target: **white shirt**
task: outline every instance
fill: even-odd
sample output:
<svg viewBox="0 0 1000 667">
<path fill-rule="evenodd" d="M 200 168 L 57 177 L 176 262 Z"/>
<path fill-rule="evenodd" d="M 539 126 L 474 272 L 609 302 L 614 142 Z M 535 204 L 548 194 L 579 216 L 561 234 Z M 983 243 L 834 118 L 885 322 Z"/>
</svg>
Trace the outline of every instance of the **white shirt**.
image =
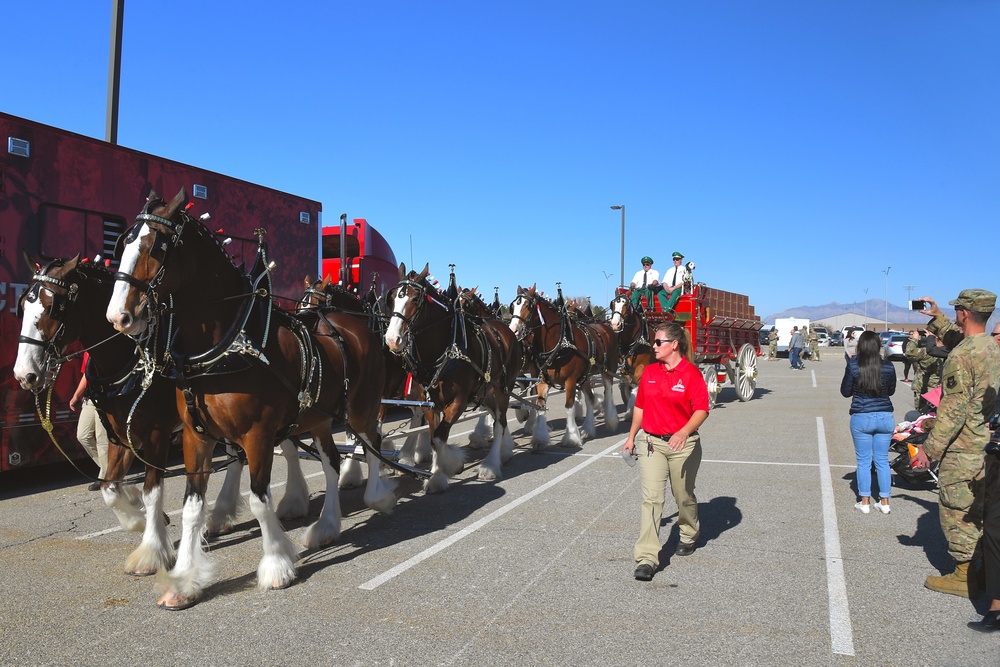
<svg viewBox="0 0 1000 667">
<path fill-rule="evenodd" d="M 659 281 L 659 274 L 657 270 L 651 268 L 647 271 L 641 270 L 636 273 L 631 282 L 638 288 L 642 288 L 643 284 L 643 275 L 646 274 L 646 279 L 645 283 L 647 288 L 653 285 L 654 282 Z"/>
<path fill-rule="evenodd" d="M 683 281 L 684 269 L 683 265 L 676 265 L 665 271 L 663 282 L 663 286 L 672 286 L 681 285 Z"/>
</svg>

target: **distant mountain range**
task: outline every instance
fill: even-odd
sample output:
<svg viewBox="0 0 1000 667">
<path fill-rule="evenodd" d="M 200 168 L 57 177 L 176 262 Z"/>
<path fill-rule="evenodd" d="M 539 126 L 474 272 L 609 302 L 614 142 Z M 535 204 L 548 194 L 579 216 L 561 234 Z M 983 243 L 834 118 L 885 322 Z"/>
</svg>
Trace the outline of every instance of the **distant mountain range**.
<svg viewBox="0 0 1000 667">
<path fill-rule="evenodd" d="M 871 299 L 866 302 L 843 304 L 835 302 L 819 306 L 800 306 L 766 316 L 762 320 L 767 323 L 773 323 L 775 318 L 796 317 L 817 321 L 849 313 L 855 313 L 863 317 L 867 311 L 867 319 L 883 321 L 886 317 L 886 305 L 884 300 Z M 906 323 L 923 324 L 927 323 L 927 317 L 916 312 L 888 303 L 888 322 L 893 323 Z M 947 306 L 939 305 L 945 314 L 954 320 L 954 310 Z"/>
</svg>

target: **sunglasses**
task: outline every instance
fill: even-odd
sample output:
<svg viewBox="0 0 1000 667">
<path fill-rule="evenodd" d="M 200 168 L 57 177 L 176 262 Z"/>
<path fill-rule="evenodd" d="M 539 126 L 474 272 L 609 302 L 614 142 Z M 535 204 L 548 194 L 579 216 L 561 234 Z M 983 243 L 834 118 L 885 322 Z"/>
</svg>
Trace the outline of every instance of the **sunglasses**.
<svg viewBox="0 0 1000 667">
<path fill-rule="evenodd" d="M 676 339 L 655 339 L 653 342 L 654 346 L 658 347 L 669 342 L 676 342 Z"/>
<path fill-rule="evenodd" d="M 996 338 L 1000 338 L 1000 332 L 996 333 L 992 333 L 991 336 Z"/>
</svg>

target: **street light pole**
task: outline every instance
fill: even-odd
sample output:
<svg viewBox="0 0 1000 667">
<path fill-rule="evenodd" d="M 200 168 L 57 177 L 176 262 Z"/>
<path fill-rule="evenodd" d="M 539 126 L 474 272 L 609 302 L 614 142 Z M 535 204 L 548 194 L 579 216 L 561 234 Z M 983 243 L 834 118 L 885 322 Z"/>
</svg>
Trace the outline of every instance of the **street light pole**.
<svg viewBox="0 0 1000 667">
<path fill-rule="evenodd" d="M 625 204 L 621 205 L 614 205 L 610 207 L 613 210 L 621 210 L 621 251 L 620 286 L 624 288 L 624 258 L 625 236 Z"/>
<path fill-rule="evenodd" d="M 888 331 L 888 277 L 891 266 L 889 266 L 884 272 L 886 277 L 885 288 L 885 331 Z"/>
</svg>

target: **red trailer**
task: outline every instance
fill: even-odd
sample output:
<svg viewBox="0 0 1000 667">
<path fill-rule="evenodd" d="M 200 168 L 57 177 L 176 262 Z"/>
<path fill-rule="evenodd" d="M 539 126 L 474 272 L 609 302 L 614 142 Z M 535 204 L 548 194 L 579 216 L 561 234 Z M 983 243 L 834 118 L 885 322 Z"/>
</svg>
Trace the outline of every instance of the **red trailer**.
<svg viewBox="0 0 1000 667">
<path fill-rule="evenodd" d="M 151 189 L 168 199 L 184 187 L 193 203 L 193 214 L 211 213 L 211 226 L 230 239 L 225 249 L 237 260 L 253 261 L 256 249 L 255 228 L 265 228 L 271 257 L 276 263 L 272 279 L 275 294 L 296 299 L 301 295 L 303 278 L 320 270 L 321 203 L 59 129 L 0 113 L 0 406 L 0 472 L 62 459 L 39 425 L 31 393 L 21 390 L 13 378 L 12 368 L 17 352 L 20 323 L 15 314 L 17 301 L 26 288 L 31 273 L 22 258 L 22 249 L 34 256 L 70 258 L 76 256 L 111 258 L 119 236 L 134 219 Z M 81 374 L 78 364 L 67 364 L 61 373 L 53 402 L 59 442 L 80 458 L 87 456 L 75 439 L 75 417 L 66 407 Z"/>
<path fill-rule="evenodd" d="M 390 245 L 380 233 L 364 218 L 355 218 L 352 224 L 348 224 L 344 215 L 340 225 L 322 227 L 322 266 L 320 279 L 330 276 L 334 283 L 339 283 L 364 295 L 374 282 L 376 294 L 381 295 L 398 283 L 398 264 Z M 341 261 L 342 252 L 346 261 Z"/>
<path fill-rule="evenodd" d="M 699 365 L 708 386 L 712 407 L 728 376 L 742 402 L 754 397 L 757 374 L 757 360 L 760 355 L 759 330 L 764 326 L 747 296 L 710 287 L 698 282 L 686 287 L 679 298 L 672 316 L 662 312 L 657 299 L 652 299 L 654 308 L 646 310 L 646 319 L 653 327 L 671 319 L 683 324 L 690 338 L 695 362 Z"/>
</svg>

